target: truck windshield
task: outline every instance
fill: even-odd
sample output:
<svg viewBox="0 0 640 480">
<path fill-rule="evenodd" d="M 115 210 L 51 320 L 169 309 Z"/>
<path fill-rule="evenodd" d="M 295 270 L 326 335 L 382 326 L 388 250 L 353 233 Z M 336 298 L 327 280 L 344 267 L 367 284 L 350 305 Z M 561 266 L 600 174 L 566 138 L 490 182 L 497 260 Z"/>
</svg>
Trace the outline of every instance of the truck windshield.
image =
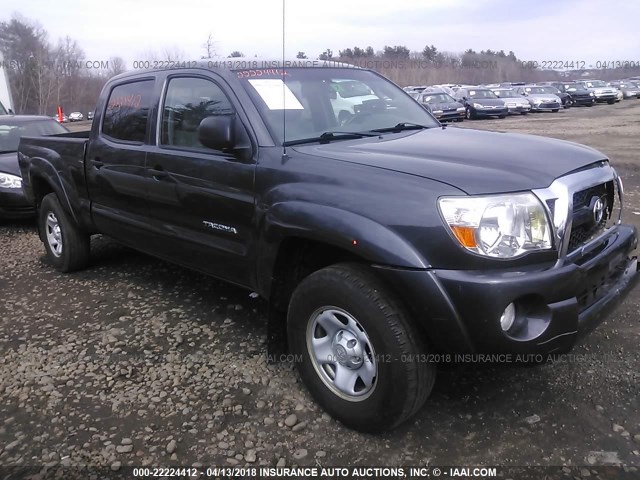
<svg viewBox="0 0 640 480">
<path fill-rule="evenodd" d="M 422 125 L 426 127 L 435 127 L 440 125 L 428 112 L 401 89 L 389 81 L 370 71 L 353 68 L 300 68 L 241 70 L 235 72 L 243 86 L 252 99 L 276 141 L 280 143 L 319 137 L 326 132 L 366 132 L 374 130 L 391 129 L 400 124 Z M 346 135 L 323 138 L 342 139 L 354 138 Z"/>
</svg>

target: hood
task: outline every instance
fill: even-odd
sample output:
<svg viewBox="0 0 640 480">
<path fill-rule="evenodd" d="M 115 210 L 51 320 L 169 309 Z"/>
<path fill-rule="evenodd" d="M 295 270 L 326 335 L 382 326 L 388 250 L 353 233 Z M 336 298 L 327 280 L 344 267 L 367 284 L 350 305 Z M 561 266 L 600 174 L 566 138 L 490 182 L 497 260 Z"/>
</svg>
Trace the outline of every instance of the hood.
<svg viewBox="0 0 640 480">
<path fill-rule="evenodd" d="M 473 104 L 473 103 L 477 103 L 484 106 L 504 106 L 504 102 L 500 99 L 482 98 L 475 99 L 477 98 L 469 98 L 466 102 Z"/>
<path fill-rule="evenodd" d="M 17 152 L 1 153 L 0 156 L 0 172 L 21 176 L 17 156 Z"/>
<path fill-rule="evenodd" d="M 435 110 L 458 109 L 457 108 L 463 107 L 463 105 L 457 102 L 447 102 L 443 103 L 429 103 L 427 104 L 432 111 Z"/>
<path fill-rule="evenodd" d="M 519 96 L 520 97 L 516 96 L 517 97 L 501 97 L 499 98 L 505 102 L 520 104 L 527 104 L 529 103 L 525 97 Z"/>
<path fill-rule="evenodd" d="M 528 98 L 536 99 L 540 99 L 544 101 L 545 102 L 560 102 L 560 98 L 557 96 L 553 94 L 530 94 L 529 93 Z"/>
<path fill-rule="evenodd" d="M 384 134 L 382 140 L 375 138 L 339 141 L 321 145 L 308 145 L 292 147 L 296 152 L 342 161 L 371 166 L 428 178 L 449 184 L 470 194 L 513 192 L 547 187 L 558 177 L 606 158 L 603 154 L 589 147 L 560 140 L 524 134 L 514 134 L 455 128 L 433 128 L 416 132 L 404 132 L 400 134 Z"/>
</svg>

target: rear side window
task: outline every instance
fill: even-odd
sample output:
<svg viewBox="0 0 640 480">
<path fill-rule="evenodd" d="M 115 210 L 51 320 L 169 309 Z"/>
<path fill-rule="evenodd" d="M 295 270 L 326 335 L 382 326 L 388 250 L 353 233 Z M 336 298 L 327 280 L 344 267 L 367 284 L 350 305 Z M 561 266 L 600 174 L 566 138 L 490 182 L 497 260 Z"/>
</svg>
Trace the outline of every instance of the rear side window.
<svg viewBox="0 0 640 480">
<path fill-rule="evenodd" d="M 204 118 L 214 115 L 230 115 L 234 113 L 232 105 L 220 87 L 211 81 L 202 78 L 188 77 L 179 77 L 170 79 L 167 90 L 163 108 L 161 128 L 161 144 L 176 147 L 204 149 L 205 147 L 199 142 L 197 129 L 200 123 Z"/>
<path fill-rule="evenodd" d="M 148 119 L 153 91 L 154 80 L 144 80 L 116 86 L 111 92 L 103 118 L 102 129 L 102 134 L 118 140 L 143 143 L 146 138 Z"/>
</svg>

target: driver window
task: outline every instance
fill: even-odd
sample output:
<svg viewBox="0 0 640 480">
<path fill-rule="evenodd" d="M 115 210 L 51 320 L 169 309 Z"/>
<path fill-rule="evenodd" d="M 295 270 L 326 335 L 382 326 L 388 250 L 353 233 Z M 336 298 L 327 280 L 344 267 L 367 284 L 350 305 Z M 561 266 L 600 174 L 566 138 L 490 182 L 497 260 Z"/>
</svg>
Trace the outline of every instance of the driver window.
<svg viewBox="0 0 640 480">
<path fill-rule="evenodd" d="M 180 77 L 169 80 L 162 112 L 161 133 L 161 144 L 171 146 L 190 148 L 208 148 L 199 143 L 197 130 L 200 123 L 204 118 L 214 115 L 230 115 L 234 113 L 232 105 L 222 90 L 214 82 L 201 78 Z"/>
</svg>

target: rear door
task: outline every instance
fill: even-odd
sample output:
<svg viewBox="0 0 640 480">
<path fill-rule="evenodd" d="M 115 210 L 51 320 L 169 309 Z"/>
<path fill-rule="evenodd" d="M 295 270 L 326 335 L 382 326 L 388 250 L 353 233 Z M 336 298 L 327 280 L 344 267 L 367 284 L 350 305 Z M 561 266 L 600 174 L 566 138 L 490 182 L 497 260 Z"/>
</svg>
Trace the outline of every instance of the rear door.
<svg viewBox="0 0 640 480">
<path fill-rule="evenodd" d="M 198 126 L 203 119 L 211 115 L 224 115 L 237 116 L 237 112 L 223 81 L 215 81 L 207 76 L 180 73 L 168 76 L 165 81 L 158 117 L 158 124 L 155 140 L 156 145 L 150 148 L 147 161 L 151 181 L 148 191 L 149 213 L 156 227 L 161 233 L 150 247 L 159 255 L 173 258 L 188 266 L 243 285 L 250 285 L 249 249 L 253 238 L 255 161 L 239 161 L 232 153 L 213 150 L 202 145 L 198 139 Z"/>
<path fill-rule="evenodd" d="M 145 168 L 146 153 L 150 127 L 150 113 L 153 107 L 155 78 L 141 78 L 114 85 L 111 89 L 105 103 L 99 110 L 100 114 L 95 120 L 100 122 L 99 128 L 94 130 L 86 157 L 86 170 L 87 186 L 92 205 L 92 215 L 94 223 L 100 231 L 134 246 L 143 246 L 146 240 L 141 236 L 147 236 L 149 227 L 147 216 L 146 194 L 148 179 Z"/>
</svg>

